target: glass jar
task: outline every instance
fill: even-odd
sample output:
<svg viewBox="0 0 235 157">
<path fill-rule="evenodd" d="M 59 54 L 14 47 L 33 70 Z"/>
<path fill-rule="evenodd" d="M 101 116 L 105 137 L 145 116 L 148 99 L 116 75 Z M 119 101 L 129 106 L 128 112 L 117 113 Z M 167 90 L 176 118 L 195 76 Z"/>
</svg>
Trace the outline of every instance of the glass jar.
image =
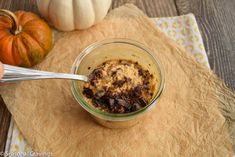
<svg viewBox="0 0 235 157">
<path fill-rule="evenodd" d="M 136 124 L 145 118 L 146 112 L 156 105 L 162 93 L 164 86 L 164 76 L 163 69 L 159 61 L 154 54 L 150 50 L 140 43 L 132 40 L 126 39 L 108 39 L 92 44 L 83 50 L 77 58 L 74 63 L 72 69 L 72 73 L 77 74 L 88 75 L 99 65 L 108 60 L 119 59 L 132 60 L 130 61 L 138 62 L 144 69 L 148 69 L 151 74 L 158 78 L 160 82 L 154 91 L 154 95 L 152 99 L 149 104 L 142 108 L 134 112 L 121 114 L 110 113 L 102 111 L 96 108 L 91 104 L 87 103 L 82 93 L 83 89 L 84 82 L 78 81 L 72 81 L 72 92 L 74 96 L 77 101 L 85 110 L 91 114 L 98 123 L 104 126 L 111 128 L 123 128 L 132 126 Z"/>
</svg>

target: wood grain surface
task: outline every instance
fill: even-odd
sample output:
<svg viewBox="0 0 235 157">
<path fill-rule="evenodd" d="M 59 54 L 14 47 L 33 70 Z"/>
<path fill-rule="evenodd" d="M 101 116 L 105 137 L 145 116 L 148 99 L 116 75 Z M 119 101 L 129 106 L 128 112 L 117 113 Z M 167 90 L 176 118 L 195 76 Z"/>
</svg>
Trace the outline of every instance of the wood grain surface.
<svg viewBox="0 0 235 157">
<path fill-rule="evenodd" d="M 199 26 L 199 28 L 203 37 L 204 43 L 211 67 L 219 77 L 223 79 L 227 85 L 232 89 L 235 90 L 235 0 L 225 0 L 227 1 L 219 0 L 176 0 L 176 7 L 180 15 L 181 14 L 186 14 L 191 12 L 195 15 Z"/>
<path fill-rule="evenodd" d="M 235 90 L 235 0 L 169 0 L 113 0 L 112 7 L 113 9 L 126 3 L 133 3 L 145 12 L 148 16 L 153 17 L 175 16 L 189 13 L 193 13 L 196 17 L 204 42 L 209 59 L 210 65 L 212 69 L 231 89 Z M 31 11 L 35 13 L 39 13 L 38 12 L 36 4 L 36 0 L 0 0 L 0 8 L 8 9 L 13 11 L 20 10 L 24 10 Z M 4 150 L 6 139 L 10 121 L 10 114 L 7 110 L 3 101 L 0 98 L 0 152 Z"/>
</svg>

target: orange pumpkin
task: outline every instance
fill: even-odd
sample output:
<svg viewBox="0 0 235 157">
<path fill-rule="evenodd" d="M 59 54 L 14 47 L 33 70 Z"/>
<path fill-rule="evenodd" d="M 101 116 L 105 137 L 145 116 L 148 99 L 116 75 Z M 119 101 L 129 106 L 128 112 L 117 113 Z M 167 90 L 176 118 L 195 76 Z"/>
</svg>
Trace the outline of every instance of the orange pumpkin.
<svg viewBox="0 0 235 157">
<path fill-rule="evenodd" d="M 36 15 L 32 13 L 23 11 L 17 11 L 15 14 L 7 10 L 0 9 L 0 61 L 4 63 L 19 66 L 30 67 L 42 61 L 42 60 L 52 48 L 52 32 L 49 26 L 41 19 Z"/>
</svg>

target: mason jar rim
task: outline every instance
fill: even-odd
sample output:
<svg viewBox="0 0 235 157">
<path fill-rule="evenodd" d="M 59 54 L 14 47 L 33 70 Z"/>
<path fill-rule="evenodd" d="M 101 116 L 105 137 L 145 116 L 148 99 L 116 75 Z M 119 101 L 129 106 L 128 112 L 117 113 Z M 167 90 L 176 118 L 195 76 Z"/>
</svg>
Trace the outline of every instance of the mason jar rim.
<svg viewBox="0 0 235 157">
<path fill-rule="evenodd" d="M 94 43 L 86 47 L 78 56 L 75 60 L 72 66 L 71 73 L 76 74 L 80 64 L 84 58 L 94 50 L 99 47 L 104 45 L 118 43 L 131 45 L 141 49 L 145 52 L 153 59 L 157 66 L 159 70 L 160 78 L 160 85 L 158 89 L 158 91 L 152 99 L 150 103 L 144 107 L 136 111 L 128 113 L 110 113 L 102 111 L 96 108 L 92 105 L 86 102 L 83 95 L 82 94 L 78 89 L 76 83 L 77 81 L 73 80 L 72 83 L 72 93 L 77 102 L 88 112 L 93 115 L 102 119 L 113 121 L 121 121 L 129 119 L 132 119 L 137 116 L 146 111 L 159 99 L 162 94 L 164 88 L 165 78 L 163 67 L 161 63 L 153 53 L 147 47 L 142 44 L 134 40 L 121 38 L 113 38 L 111 39 L 107 39 L 100 41 Z"/>
</svg>

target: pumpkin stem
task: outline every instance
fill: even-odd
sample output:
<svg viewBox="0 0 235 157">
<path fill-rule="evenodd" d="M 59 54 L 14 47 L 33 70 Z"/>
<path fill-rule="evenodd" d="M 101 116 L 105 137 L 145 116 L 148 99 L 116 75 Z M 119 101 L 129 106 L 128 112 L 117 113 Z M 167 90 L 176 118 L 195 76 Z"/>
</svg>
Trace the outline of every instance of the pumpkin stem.
<svg viewBox="0 0 235 157">
<path fill-rule="evenodd" d="M 18 20 L 15 14 L 12 12 L 8 10 L 2 9 L 0 9 L 0 16 L 5 16 L 9 18 L 10 18 L 13 23 L 12 29 L 11 32 L 12 33 L 15 35 L 19 34 L 20 33 L 22 28 L 20 27 L 22 26 L 19 26 Z"/>
</svg>

